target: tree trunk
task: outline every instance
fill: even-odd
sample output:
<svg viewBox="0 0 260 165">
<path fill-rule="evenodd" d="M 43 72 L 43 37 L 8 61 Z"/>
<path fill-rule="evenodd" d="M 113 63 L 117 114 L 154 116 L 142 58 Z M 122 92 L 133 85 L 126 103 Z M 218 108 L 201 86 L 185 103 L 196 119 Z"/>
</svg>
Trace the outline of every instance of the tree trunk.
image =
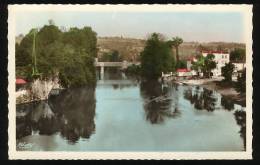
<svg viewBox="0 0 260 165">
<path fill-rule="evenodd" d="M 178 46 L 176 46 L 176 61 L 178 64 L 179 60 L 179 55 Z"/>
</svg>

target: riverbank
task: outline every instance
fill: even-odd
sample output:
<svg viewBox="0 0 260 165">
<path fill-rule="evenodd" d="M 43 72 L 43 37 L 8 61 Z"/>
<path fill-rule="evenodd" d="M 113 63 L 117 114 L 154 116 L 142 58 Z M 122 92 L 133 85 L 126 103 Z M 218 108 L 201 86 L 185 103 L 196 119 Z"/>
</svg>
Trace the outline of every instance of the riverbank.
<svg viewBox="0 0 260 165">
<path fill-rule="evenodd" d="M 47 100 L 52 90 L 59 89 L 63 89 L 57 80 L 51 81 L 53 80 L 41 80 L 37 79 L 29 84 L 27 88 L 20 90 L 16 91 L 16 104 L 20 104 L 34 102 L 40 101 Z"/>
<path fill-rule="evenodd" d="M 177 82 L 182 83 L 188 85 L 198 85 L 210 90 L 214 90 L 216 91 L 222 95 L 226 97 L 227 97 L 232 100 L 237 104 L 244 106 L 246 105 L 246 94 L 242 95 L 236 91 L 232 85 L 224 85 L 221 83 L 222 77 L 216 77 L 218 78 L 204 79 L 199 79 L 185 80 L 179 81 Z"/>
</svg>

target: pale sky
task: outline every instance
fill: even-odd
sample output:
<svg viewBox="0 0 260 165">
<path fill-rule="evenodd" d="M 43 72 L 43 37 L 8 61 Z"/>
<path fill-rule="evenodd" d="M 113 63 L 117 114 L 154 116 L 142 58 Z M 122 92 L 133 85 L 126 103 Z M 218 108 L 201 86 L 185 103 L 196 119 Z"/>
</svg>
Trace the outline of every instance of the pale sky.
<svg viewBox="0 0 260 165">
<path fill-rule="evenodd" d="M 41 27 L 45 24 L 48 24 L 48 20 L 50 19 L 54 20 L 55 24 L 60 27 L 63 26 L 67 28 L 72 27 L 78 27 L 91 26 L 93 30 L 97 33 L 99 37 L 110 36 L 119 36 L 144 39 L 149 33 L 156 32 L 163 33 L 166 37 L 170 38 L 174 36 L 179 36 L 186 41 L 210 42 L 213 41 L 236 42 L 245 42 L 243 24 L 243 15 L 238 12 L 200 12 L 202 13 L 194 12 L 116 12 L 101 12 L 65 11 L 49 12 L 43 11 L 39 12 L 33 11 L 28 12 L 20 12 L 16 16 L 16 35 L 23 34 L 27 34 L 31 28 L 37 27 Z"/>
</svg>

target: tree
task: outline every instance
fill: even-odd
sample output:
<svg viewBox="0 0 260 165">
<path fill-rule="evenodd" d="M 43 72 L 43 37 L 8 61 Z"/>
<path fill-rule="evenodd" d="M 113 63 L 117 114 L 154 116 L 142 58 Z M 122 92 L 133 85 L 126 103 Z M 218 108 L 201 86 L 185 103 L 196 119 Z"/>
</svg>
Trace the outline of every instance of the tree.
<svg viewBox="0 0 260 165">
<path fill-rule="evenodd" d="M 141 53 L 141 75 L 148 79 L 156 79 L 160 76 L 162 72 L 168 72 L 173 70 L 174 68 L 174 57 L 173 59 L 171 48 L 168 43 L 161 39 L 160 38 L 158 33 L 153 33 L 148 39 L 146 42 L 145 48 L 144 49 Z"/>
<path fill-rule="evenodd" d="M 64 87 L 77 86 L 85 84 L 91 84 L 95 83 L 95 73 L 94 58 L 96 57 L 97 51 L 96 47 L 97 37 L 96 39 L 97 34 L 89 27 L 85 27 L 81 29 L 77 28 L 72 28 L 66 32 L 62 32 L 54 23 L 50 23 L 50 25 L 46 25 L 39 29 L 39 31 L 36 35 L 36 43 L 35 45 L 36 49 L 35 53 L 37 58 L 37 68 L 43 77 L 50 78 L 58 74 L 62 83 Z M 33 28 L 23 39 L 20 45 L 16 45 L 16 71 L 18 77 L 21 75 L 28 75 L 25 77 L 30 78 L 27 69 L 20 69 L 23 67 L 25 68 L 32 67 L 32 59 L 33 37 Z"/>
<path fill-rule="evenodd" d="M 205 59 L 202 54 L 198 55 L 196 58 L 197 60 L 193 62 L 192 63 L 191 69 L 192 67 L 192 69 L 198 71 L 196 72 L 201 72 L 204 66 L 204 59 Z"/>
<path fill-rule="evenodd" d="M 225 66 L 221 68 L 221 73 L 224 78 L 224 81 L 227 82 L 232 82 L 232 76 L 234 69 L 235 65 L 230 62 L 226 64 L 225 65 Z"/>
<path fill-rule="evenodd" d="M 211 70 L 215 69 L 216 67 L 216 62 L 214 60 L 215 56 L 213 54 L 209 54 L 205 57 L 204 64 L 204 73 L 206 76 L 206 77 L 210 78 L 211 76 Z"/>
<path fill-rule="evenodd" d="M 235 89 L 242 94 L 246 92 L 246 69 L 243 69 L 242 73 L 239 74 L 237 78 L 237 83 L 235 85 Z"/>
<path fill-rule="evenodd" d="M 177 63 L 177 67 L 175 68 L 187 68 L 187 61 L 183 60 L 181 60 Z"/>
<path fill-rule="evenodd" d="M 241 62 L 245 63 L 246 59 L 246 53 L 245 49 L 239 48 L 235 48 L 234 50 L 230 52 L 230 61 L 235 62 Z"/>
<path fill-rule="evenodd" d="M 103 53 L 103 55 L 101 57 L 101 61 L 106 62 L 117 62 L 121 61 L 121 59 L 118 51 L 116 50 L 115 50 L 111 52 L 107 52 Z"/>
<path fill-rule="evenodd" d="M 206 77 L 210 78 L 211 76 L 211 69 L 212 71 L 215 67 L 216 69 L 216 62 L 214 60 L 215 56 L 213 54 L 209 54 L 205 57 L 201 54 L 197 56 L 197 61 L 192 63 L 192 69 L 197 70 L 195 71 L 203 72 L 203 75 Z"/>
<path fill-rule="evenodd" d="M 179 60 L 179 52 L 178 48 L 179 50 L 179 45 L 183 43 L 183 39 L 177 36 L 175 37 L 173 37 L 171 43 L 175 48 L 176 50 L 176 61 L 178 64 Z"/>
</svg>

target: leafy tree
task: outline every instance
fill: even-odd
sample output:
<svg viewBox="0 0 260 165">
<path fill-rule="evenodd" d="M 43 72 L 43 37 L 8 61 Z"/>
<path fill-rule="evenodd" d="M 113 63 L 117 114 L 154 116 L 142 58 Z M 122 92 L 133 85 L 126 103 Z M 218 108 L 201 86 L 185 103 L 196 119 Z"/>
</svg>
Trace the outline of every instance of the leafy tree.
<svg viewBox="0 0 260 165">
<path fill-rule="evenodd" d="M 209 54 L 205 57 L 201 54 L 197 56 L 197 61 L 192 63 L 192 69 L 193 69 L 199 72 L 203 72 L 203 74 L 204 76 L 209 78 L 210 76 L 211 78 L 211 69 L 212 71 L 215 67 L 216 69 L 216 62 L 214 60 L 215 56 L 213 54 Z"/>
<path fill-rule="evenodd" d="M 204 72 L 205 76 L 210 78 L 211 76 L 211 69 L 212 71 L 215 67 L 216 69 L 216 62 L 214 60 L 215 56 L 213 54 L 209 54 L 205 57 L 204 61 L 203 74 Z"/>
<path fill-rule="evenodd" d="M 36 35 L 36 46 L 37 68 L 43 77 L 51 78 L 53 76 L 59 74 L 61 82 L 66 87 L 83 85 L 84 84 L 91 84 L 95 83 L 95 72 L 94 59 L 97 53 L 96 46 L 97 39 L 96 36 L 97 34 L 89 27 L 85 27 L 81 29 L 77 28 L 71 28 L 69 31 L 63 32 L 56 26 L 55 26 L 54 22 L 50 22 L 50 24 L 42 27 Z M 20 69 L 27 67 L 32 68 L 32 56 L 33 34 L 33 28 L 23 39 L 20 45 L 16 45 L 16 68 L 17 76 L 21 75 L 25 75 L 29 78 L 30 73 L 25 69 Z"/>
<path fill-rule="evenodd" d="M 246 53 L 245 49 L 239 48 L 235 48 L 234 50 L 230 52 L 230 61 L 235 62 L 245 62 L 246 60 Z"/>
<path fill-rule="evenodd" d="M 172 44 L 175 48 L 176 52 L 176 60 L 178 64 L 179 61 L 179 49 L 178 51 L 179 47 L 179 44 L 180 46 L 183 42 L 183 39 L 177 36 L 175 37 L 173 37 L 171 42 L 170 40 L 171 46 Z"/>
<path fill-rule="evenodd" d="M 174 66 L 174 57 L 173 59 L 171 48 L 168 43 L 161 39 L 160 38 L 158 33 L 153 33 L 148 39 L 146 42 L 146 45 L 144 49 L 141 53 L 141 73 L 145 78 L 150 79 L 156 79 L 160 76 L 162 72 L 168 72 L 173 70 Z"/>
<path fill-rule="evenodd" d="M 101 58 L 101 61 L 108 62 L 117 62 L 121 61 L 121 59 L 118 51 L 116 50 L 113 51 L 108 53 L 109 52 L 104 53 Z"/>
<path fill-rule="evenodd" d="M 232 76 L 234 69 L 235 65 L 230 62 L 226 64 L 225 65 L 225 66 L 221 68 L 221 73 L 224 78 L 224 81 L 227 82 L 232 82 Z"/>
<path fill-rule="evenodd" d="M 187 62 L 184 60 L 180 60 L 177 64 L 176 68 L 187 68 Z"/>
<path fill-rule="evenodd" d="M 31 30 L 22 40 L 19 46 L 17 43 L 15 46 L 15 57 L 16 67 L 25 67 L 30 65 L 32 61 L 32 56 L 31 58 L 32 53 L 33 39 L 33 31 Z"/>
<path fill-rule="evenodd" d="M 237 82 L 235 86 L 235 88 L 238 92 L 242 93 L 241 94 L 246 92 L 246 69 L 242 69 L 244 70 L 242 71 L 241 75 L 239 74 L 237 78 Z"/>
<path fill-rule="evenodd" d="M 112 52 L 111 57 L 111 62 L 119 62 L 120 60 L 119 52 L 115 50 L 115 51 Z"/>
<path fill-rule="evenodd" d="M 140 69 L 141 69 L 139 65 L 132 64 L 132 65 L 127 67 L 126 72 L 126 73 L 131 74 L 139 75 L 140 73 Z"/>
<path fill-rule="evenodd" d="M 204 66 L 204 58 L 202 54 L 201 54 L 196 57 L 197 61 L 193 62 L 192 63 L 192 68 L 191 66 L 192 69 L 197 71 L 198 72 L 202 71 L 202 70 Z"/>
</svg>

